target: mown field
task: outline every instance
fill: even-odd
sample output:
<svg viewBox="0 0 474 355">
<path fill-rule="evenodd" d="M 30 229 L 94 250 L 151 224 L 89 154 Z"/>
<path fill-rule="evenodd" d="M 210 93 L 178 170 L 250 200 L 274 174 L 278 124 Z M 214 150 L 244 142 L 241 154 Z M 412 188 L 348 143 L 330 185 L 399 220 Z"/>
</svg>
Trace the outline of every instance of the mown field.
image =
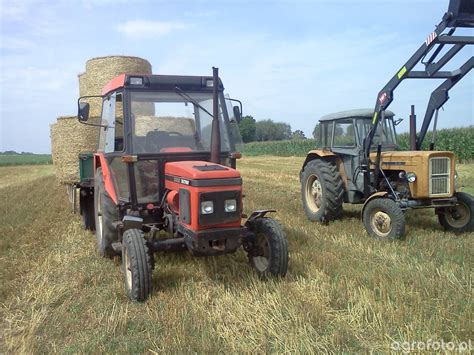
<svg viewBox="0 0 474 355">
<path fill-rule="evenodd" d="M 0 166 L 28 165 L 35 165 L 52 164 L 52 159 L 50 154 L 0 154 Z"/>
<path fill-rule="evenodd" d="M 393 341 L 452 341 L 457 343 L 473 339 L 472 271 L 474 234 L 455 235 L 443 232 L 435 219 L 433 211 L 409 212 L 407 234 L 405 241 L 382 243 L 367 237 L 359 219 L 360 207 L 346 206 L 346 218 L 326 225 L 310 223 L 303 214 L 299 193 L 298 173 L 302 158 L 265 157 L 243 158 L 239 165 L 244 178 L 246 212 L 263 207 L 274 207 L 288 237 L 290 250 L 289 272 L 284 280 L 260 281 L 247 264 L 245 254 L 241 251 L 233 255 L 210 258 L 193 258 L 187 253 L 156 255 L 153 296 L 145 303 L 131 303 L 125 296 L 118 262 L 99 258 L 93 235 L 83 230 L 78 216 L 73 215 L 64 188 L 55 184 L 51 166 L 0 167 L 0 353 L 99 352 L 137 353 L 172 352 L 226 353 L 243 352 L 346 352 L 389 351 Z M 474 193 L 474 165 L 459 166 L 464 191 Z"/>
</svg>

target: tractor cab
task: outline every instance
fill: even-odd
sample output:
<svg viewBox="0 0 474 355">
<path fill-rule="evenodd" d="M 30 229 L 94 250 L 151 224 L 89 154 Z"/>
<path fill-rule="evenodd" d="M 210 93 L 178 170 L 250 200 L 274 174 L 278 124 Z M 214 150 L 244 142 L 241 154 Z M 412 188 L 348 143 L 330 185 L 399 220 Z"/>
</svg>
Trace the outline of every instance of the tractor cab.
<svg viewBox="0 0 474 355">
<path fill-rule="evenodd" d="M 163 196 L 165 177 L 165 163 L 173 161 L 211 161 L 211 138 L 213 118 L 213 77 L 123 74 L 110 81 L 102 90 L 103 104 L 98 150 L 107 161 L 111 171 L 118 201 L 141 208 L 151 203 L 158 204 Z M 231 105 L 232 100 L 224 92 L 224 88 L 219 79 L 218 88 L 218 114 L 220 143 L 219 164 L 233 168 L 241 150 L 241 139 L 238 127 L 240 116 L 240 109 Z M 133 171 L 129 171 L 129 167 L 133 167 Z"/>
<path fill-rule="evenodd" d="M 361 109 L 357 110 L 352 110 L 335 113 L 324 116 L 319 121 L 317 142 L 318 148 L 327 149 L 339 154 L 345 154 L 358 156 L 372 127 L 373 110 L 368 109 Z M 391 151 L 398 148 L 396 138 L 395 127 L 401 120 L 394 121 L 394 113 L 390 111 L 386 111 L 384 121 L 377 127 L 377 131 L 374 137 L 374 144 L 372 148 L 374 151 L 380 143 L 383 151 Z"/>
</svg>

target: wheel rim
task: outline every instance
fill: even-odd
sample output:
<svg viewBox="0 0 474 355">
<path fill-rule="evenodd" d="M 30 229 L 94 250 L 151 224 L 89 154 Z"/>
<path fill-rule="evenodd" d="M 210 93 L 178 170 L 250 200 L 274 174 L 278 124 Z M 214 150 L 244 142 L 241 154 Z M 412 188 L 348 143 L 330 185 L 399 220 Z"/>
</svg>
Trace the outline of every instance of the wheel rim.
<svg viewBox="0 0 474 355">
<path fill-rule="evenodd" d="M 319 180 L 316 175 L 312 175 L 307 178 L 305 189 L 305 194 L 307 205 L 313 212 L 318 212 L 321 206 L 322 192 L 322 186 Z"/>
<path fill-rule="evenodd" d="M 470 221 L 471 217 L 470 212 L 468 206 L 461 202 L 459 204 L 454 207 L 449 209 L 446 214 L 446 219 L 449 224 L 450 225 L 455 228 L 461 228 L 465 226 Z"/>
<path fill-rule="evenodd" d="M 97 230 L 98 240 L 101 245 L 102 242 L 103 219 L 102 214 L 101 202 L 102 196 L 101 198 L 100 192 L 97 197 L 97 209 L 98 221 L 98 225 L 96 226 Z"/>
<path fill-rule="evenodd" d="M 391 232 L 392 228 L 392 222 L 390 216 L 385 212 L 381 210 L 375 210 L 371 215 L 370 220 L 371 226 L 375 233 L 381 237 L 385 237 Z"/>
<path fill-rule="evenodd" d="M 128 254 L 128 250 L 125 250 L 123 264 L 124 262 L 124 267 L 125 279 L 126 286 L 129 291 L 132 287 L 132 276 L 130 259 Z"/>
<path fill-rule="evenodd" d="M 264 234 L 260 233 L 259 235 L 258 233 L 255 247 L 259 255 L 253 257 L 253 262 L 255 267 L 258 271 L 263 272 L 267 270 L 269 266 L 270 262 L 270 250 L 268 240 Z"/>
</svg>

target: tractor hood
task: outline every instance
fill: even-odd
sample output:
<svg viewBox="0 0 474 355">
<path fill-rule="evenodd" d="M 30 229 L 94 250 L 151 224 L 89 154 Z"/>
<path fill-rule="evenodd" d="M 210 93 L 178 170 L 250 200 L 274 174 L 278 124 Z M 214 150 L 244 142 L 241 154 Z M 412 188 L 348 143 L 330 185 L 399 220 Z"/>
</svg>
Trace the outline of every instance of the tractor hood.
<svg viewBox="0 0 474 355">
<path fill-rule="evenodd" d="M 237 170 L 221 165 L 204 161 L 180 161 L 178 162 L 170 162 L 165 164 L 165 171 L 166 179 L 183 184 L 192 185 L 192 181 L 202 180 L 227 179 L 240 179 L 240 174 Z"/>
</svg>

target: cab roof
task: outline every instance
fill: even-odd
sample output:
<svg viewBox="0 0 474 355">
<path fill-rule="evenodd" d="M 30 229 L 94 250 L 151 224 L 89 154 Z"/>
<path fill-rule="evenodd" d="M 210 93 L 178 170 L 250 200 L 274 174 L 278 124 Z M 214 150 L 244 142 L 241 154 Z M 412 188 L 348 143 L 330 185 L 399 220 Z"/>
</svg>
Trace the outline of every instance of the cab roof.
<svg viewBox="0 0 474 355">
<path fill-rule="evenodd" d="M 124 88 L 145 89 L 169 91 L 174 91 L 177 86 L 183 90 L 186 91 L 213 92 L 213 87 L 208 83 L 212 83 L 213 77 L 211 76 L 193 76 L 171 75 L 136 74 L 125 73 L 118 76 L 109 81 L 104 87 L 101 93 L 103 96 L 118 89 Z M 219 92 L 224 89 L 222 82 L 219 77 Z"/>
<path fill-rule="evenodd" d="M 355 110 L 351 110 L 343 111 L 326 115 L 322 117 L 321 117 L 319 121 L 328 121 L 349 118 L 368 118 L 372 119 L 374 115 L 374 113 L 373 109 L 353 109 Z M 386 110 L 385 113 L 385 117 L 387 118 L 392 117 L 395 115 L 392 111 Z"/>
</svg>

